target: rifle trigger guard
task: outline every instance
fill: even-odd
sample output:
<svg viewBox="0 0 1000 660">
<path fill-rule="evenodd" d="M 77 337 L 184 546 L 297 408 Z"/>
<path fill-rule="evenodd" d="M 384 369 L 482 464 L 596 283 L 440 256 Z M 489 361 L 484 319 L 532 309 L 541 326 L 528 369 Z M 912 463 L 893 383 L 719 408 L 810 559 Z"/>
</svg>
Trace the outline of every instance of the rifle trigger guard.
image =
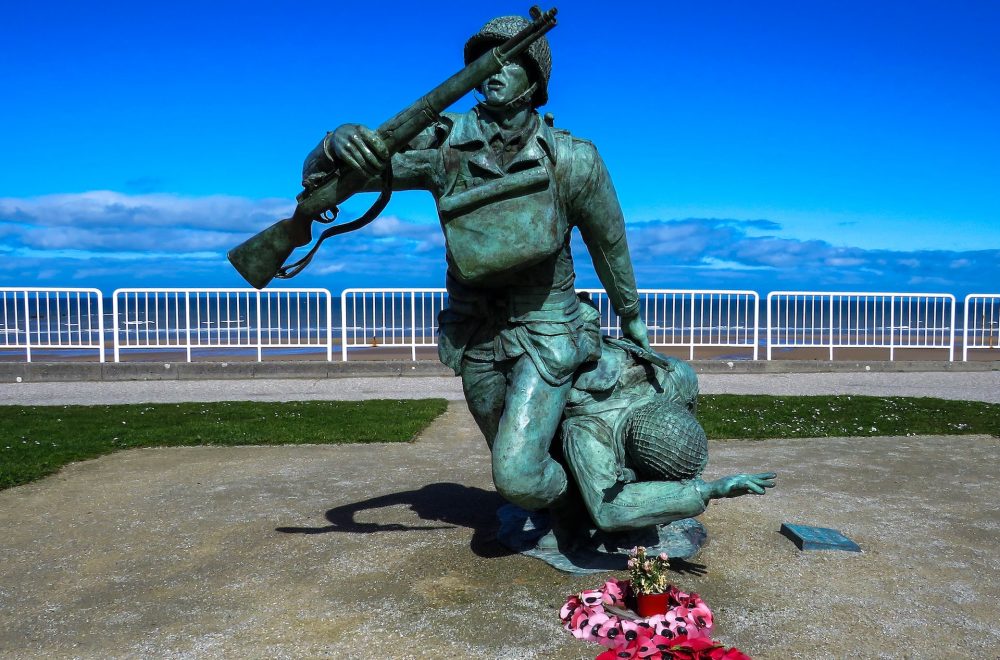
<svg viewBox="0 0 1000 660">
<path fill-rule="evenodd" d="M 328 224 L 336 220 L 340 210 L 336 207 L 332 207 L 334 208 L 324 211 L 314 219 L 314 221 L 325 224 Z"/>
<path fill-rule="evenodd" d="M 280 267 L 274 277 L 281 279 L 289 279 L 300 273 L 310 262 L 321 245 L 327 238 L 359 229 L 374 221 L 384 209 L 391 198 L 393 177 L 391 160 L 387 165 L 382 177 L 383 184 L 379 196 L 373 204 L 362 216 L 345 224 L 327 228 L 320 236 L 318 240 L 303 258 L 290 265 Z M 329 223 L 336 219 L 337 211 L 336 207 L 325 212 L 316 220 L 320 222 Z M 326 213 L 331 213 L 332 217 L 326 218 Z"/>
</svg>

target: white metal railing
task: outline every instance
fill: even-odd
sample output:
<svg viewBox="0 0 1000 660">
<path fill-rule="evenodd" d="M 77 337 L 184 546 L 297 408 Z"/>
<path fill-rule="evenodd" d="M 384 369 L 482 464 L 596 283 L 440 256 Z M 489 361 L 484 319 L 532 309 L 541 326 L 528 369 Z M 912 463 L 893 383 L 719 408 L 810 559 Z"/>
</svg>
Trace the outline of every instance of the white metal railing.
<svg viewBox="0 0 1000 660">
<path fill-rule="evenodd" d="M 641 315 L 647 326 L 651 346 L 688 347 L 690 359 L 694 359 L 695 347 L 729 347 L 752 348 L 753 360 L 758 358 L 759 296 L 756 292 L 747 290 L 701 290 L 639 289 Z M 617 337 L 621 335 L 620 324 L 604 289 L 582 289 L 581 292 L 589 294 L 601 314 L 602 333 Z"/>
<path fill-rule="evenodd" d="M 100 362 L 105 362 L 103 303 L 101 291 L 91 288 L 9 287 L 0 287 L 0 300 L 2 304 L 2 315 L 0 319 L 0 349 L 24 349 L 27 363 L 32 361 L 32 349 L 90 349 L 97 350 Z"/>
<path fill-rule="evenodd" d="M 754 360 L 758 354 L 758 323 L 759 295 L 751 291 L 682 290 L 639 290 L 641 308 L 649 331 L 651 344 L 658 346 L 687 346 L 693 359 L 695 347 L 726 346 L 752 348 Z M 341 295 L 342 333 L 342 358 L 347 361 L 348 348 L 408 347 L 415 361 L 417 347 L 436 346 L 437 314 L 447 303 L 446 289 L 430 289 L 347 289 Z M 601 313 L 602 333 L 620 337 L 619 322 L 603 289 L 581 289 L 589 295 Z"/>
<path fill-rule="evenodd" d="M 416 360 L 416 348 L 421 347 L 432 347 L 437 345 L 437 314 L 446 306 L 447 292 L 445 288 L 393 289 L 356 288 L 343 290 L 341 297 L 341 342 L 342 360 L 347 361 L 349 348 L 406 347 L 410 348 L 412 360 Z"/>
<path fill-rule="evenodd" d="M 949 294 L 775 291 L 767 295 L 767 325 L 766 329 L 767 359 L 772 360 L 772 348 L 827 347 L 832 361 L 835 348 L 855 347 L 868 348 L 888 348 L 890 361 L 894 360 L 896 348 L 940 348 L 949 350 L 949 360 L 954 360 L 955 328 L 955 297 Z"/>
<path fill-rule="evenodd" d="M 242 349 L 254 351 L 259 362 L 265 349 L 320 350 L 331 360 L 334 340 L 332 295 L 327 289 L 236 289 L 178 288 L 118 289 L 113 293 L 110 320 L 105 320 L 102 293 L 93 288 L 0 287 L 0 349 L 24 350 L 26 361 L 37 359 L 37 350 L 92 349 L 104 362 L 106 341 L 112 341 L 116 363 L 124 350 L 183 350 L 189 362 L 195 349 Z M 768 361 L 774 348 L 823 348 L 833 360 L 836 348 L 886 348 L 892 361 L 899 348 L 947 349 L 953 361 L 956 342 L 956 300 L 952 294 L 778 291 L 768 294 L 766 324 L 760 323 L 760 297 L 753 291 L 640 289 L 640 307 L 654 346 L 687 347 L 692 360 L 698 347 L 750 347 L 756 360 L 760 341 L 766 342 Z M 447 304 L 447 291 L 441 288 L 345 289 L 340 298 L 341 359 L 347 360 L 349 348 L 408 347 L 411 359 L 416 359 L 417 348 L 437 346 L 437 315 Z M 967 295 L 962 317 L 962 360 L 969 360 L 969 349 L 1000 349 L 1000 293 Z M 603 289 L 585 289 L 600 311 L 603 333 L 620 337 L 619 322 Z"/>
<path fill-rule="evenodd" d="M 968 294 L 964 300 L 963 341 L 963 361 L 968 361 L 968 349 L 995 349 L 1000 348 L 1000 293 L 988 294 L 984 293 Z"/>
<path fill-rule="evenodd" d="M 332 360 L 332 298 L 327 289 L 275 289 L 260 291 L 254 289 L 153 288 L 149 289 L 118 289 L 113 293 L 114 359 L 119 362 L 121 349 L 164 350 L 185 350 L 187 362 L 192 360 L 192 349 L 255 349 L 257 360 L 261 362 L 264 348 L 311 348 L 325 350 L 327 360 Z"/>
</svg>

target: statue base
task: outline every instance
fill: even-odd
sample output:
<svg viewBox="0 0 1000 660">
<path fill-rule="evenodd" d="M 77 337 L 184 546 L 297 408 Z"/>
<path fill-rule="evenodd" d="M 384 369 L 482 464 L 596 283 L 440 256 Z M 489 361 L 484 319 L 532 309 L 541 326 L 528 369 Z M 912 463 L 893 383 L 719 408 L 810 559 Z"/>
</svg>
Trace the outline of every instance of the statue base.
<svg viewBox="0 0 1000 660">
<path fill-rule="evenodd" d="M 571 548 L 538 548 L 538 541 L 550 531 L 549 517 L 546 511 L 527 511 L 510 503 L 499 508 L 497 514 L 501 524 L 496 538 L 506 547 L 516 552 L 540 559 L 557 569 L 572 574 L 587 574 L 627 569 L 628 550 L 643 545 L 649 554 L 665 553 L 672 558 L 693 558 L 707 541 L 707 531 L 701 523 L 693 518 L 682 519 L 668 524 L 620 532 L 605 532 L 595 529 L 583 530 Z"/>
</svg>

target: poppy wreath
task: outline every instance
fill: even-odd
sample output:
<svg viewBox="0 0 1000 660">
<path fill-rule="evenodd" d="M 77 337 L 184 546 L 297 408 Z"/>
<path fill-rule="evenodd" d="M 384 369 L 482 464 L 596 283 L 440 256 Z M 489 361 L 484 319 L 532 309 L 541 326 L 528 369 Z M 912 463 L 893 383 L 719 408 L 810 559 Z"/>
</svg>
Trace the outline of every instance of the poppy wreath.
<svg viewBox="0 0 1000 660">
<path fill-rule="evenodd" d="M 564 628 L 579 639 L 596 643 L 610 649 L 597 656 L 597 660 L 613 660 L 619 658 L 679 658 L 695 660 L 749 660 L 748 656 L 736 649 L 728 649 L 711 639 L 712 613 L 703 600 L 695 593 L 688 594 L 671 585 L 668 589 L 668 609 L 666 613 L 646 618 L 631 618 L 625 610 L 627 601 L 632 601 L 632 591 L 629 581 L 611 578 L 600 589 L 588 590 L 570 596 L 559 612 Z"/>
</svg>

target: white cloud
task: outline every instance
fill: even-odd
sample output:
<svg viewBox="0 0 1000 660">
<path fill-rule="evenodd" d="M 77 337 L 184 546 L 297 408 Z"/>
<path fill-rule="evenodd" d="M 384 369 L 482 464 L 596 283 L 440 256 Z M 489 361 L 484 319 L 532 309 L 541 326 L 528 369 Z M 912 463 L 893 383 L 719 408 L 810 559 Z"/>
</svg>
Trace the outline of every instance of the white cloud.
<svg viewBox="0 0 1000 660">
<path fill-rule="evenodd" d="M 348 268 L 345 263 L 330 263 L 315 268 L 314 273 L 316 275 L 326 275 L 343 272 Z"/>
<path fill-rule="evenodd" d="M 6 264 L 0 279 L 5 285 L 58 284 L 60 279 L 112 289 L 138 279 L 148 286 L 239 286 L 242 282 L 225 260 L 225 252 L 294 210 L 291 200 L 255 200 L 230 196 L 186 197 L 164 194 L 125 194 L 108 190 L 30 198 L 0 198 L 0 251 Z M 905 287 L 932 287 L 952 291 L 990 288 L 1000 277 L 1000 251 L 901 251 L 835 246 L 824 241 L 781 238 L 781 225 L 762 219 L 689 218 L 629 224 L 628 237 L 639 285 L 645 288 L 729 288 L 829 290 L 853 287 L 900 290 Z M 292 283 L 336 289 L 359 286 L 442 286 L 445 277 L 444 238 L 437 223 L 413 222 L 390 214 L 357 231 L 331 238 L 317 254 L 313 265 Z M 599 285 L 590 269 L 587 251 L 577 236 L 572 245 L 584 286 Z M 314 225 L 314 238 L 325 227 Z"/>
</svg>

